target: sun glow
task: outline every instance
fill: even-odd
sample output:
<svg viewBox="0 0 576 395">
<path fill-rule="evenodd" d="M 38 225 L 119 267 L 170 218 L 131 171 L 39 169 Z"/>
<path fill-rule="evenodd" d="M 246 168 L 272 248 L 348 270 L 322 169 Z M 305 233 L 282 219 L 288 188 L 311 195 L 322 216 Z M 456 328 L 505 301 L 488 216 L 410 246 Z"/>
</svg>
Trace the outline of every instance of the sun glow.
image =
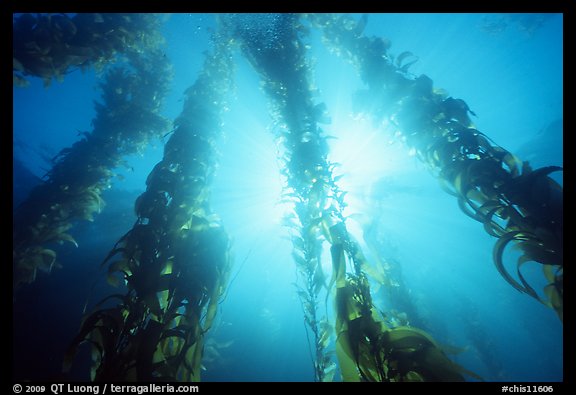
<svg viewBox="0 0 576 395">
<path fill-rule="evenodd" d="M 335 175 L 342 174 L 342 178 L 338 180 L 338 185 L 343 191 L 347 191 L 346 200 L 347 205 L 346 214 L 360 213 L 364 212 L 369 198 L 373 197 L 373 184 L 382 178 L 401 174 L 408 168 L 413 168 L 414 159 L 409 156 L 407 149 L 384 128 L 375 128 L 368 119 L 354 119 L 349 115 L 335 123 L 333 134 L 337 139 L 330 140 L 330 160 L 341 165 L 335 169 Z"/>
</svg>

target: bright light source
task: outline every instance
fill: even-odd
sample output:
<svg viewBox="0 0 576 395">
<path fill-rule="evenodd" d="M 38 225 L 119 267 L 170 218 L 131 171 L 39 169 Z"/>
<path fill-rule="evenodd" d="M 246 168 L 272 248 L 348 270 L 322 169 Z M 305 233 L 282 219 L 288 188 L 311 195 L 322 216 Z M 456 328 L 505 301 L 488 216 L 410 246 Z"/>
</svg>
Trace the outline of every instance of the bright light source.
<svg viewBox="0 0 576 395">
<path fill-rule="evenodd" d="M 332 133 L 337 138 L 330 141 L 330 160 L 341 164 L 334 173 L 345 175 L 338 182 L 338 186 L 344 191 L 348 192 L 345 198 L 347 205 L 346 214 L 366 212 L 366 205 L 371 194 L 372 185 L 383 177 L 400 173 L 409 165 L 413 166 L 414 158 L 410 158 L 406 149 L 400 141 L 394 141 L 392 136 L 382 128 L 378 129 L 373 127 L 370 120 L 364 119 L 354 120 L 350 115 L 338 120 L 333 124 L 338 125 Z"/>
</svg>

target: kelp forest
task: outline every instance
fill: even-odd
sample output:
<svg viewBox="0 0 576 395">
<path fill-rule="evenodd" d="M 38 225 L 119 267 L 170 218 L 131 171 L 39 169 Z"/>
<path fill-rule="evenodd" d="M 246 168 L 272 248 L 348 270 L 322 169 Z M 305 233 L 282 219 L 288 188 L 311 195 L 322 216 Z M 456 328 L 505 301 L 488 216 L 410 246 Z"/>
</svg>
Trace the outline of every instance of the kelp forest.
<svg viewBox="0 0 576 395">
<path fill-rule="evenodd" d="M 213 382 L 240 376 L 259 354 L 302 355 L 295 380 L 353 382 L 524 381 L 525 376 L 507 375 L 502 355 L 509 352 L 494 337 L 503 318 L 484 319 L 486 300 L 510 302 L 501 294 L 539 311 L 561 348 L 563 322 L 563 188 L 561 163 L 539 163 L 496 138 L 500 132 L 481 128 L 483 115 L 466 97 L 453 96 L 426 73 L 413 71 L 426 60 L 413 50 L 372 32 L 379 27 L 377 14 L 204 14 L 206 47 L 194 47 L 194 35 L 183 28 L 169 30 L 173 19 L 184 15 L 80 13 L 80 14 L 13 14 L 13 82 L 15 94 L 38 88 L 49 98 L 72 78 L 96 80 L 88 130 L 63 130 L 73 142 L 49 157 L 49 167 L 19 201 L 13 200 L 13 331 L 20 336 L 39 331 L 29 313 L 51 292 L 69 292 L 75 307 L 66 337 L 50 349 L 52 369 L 43 373 L 23 368 L 35 351 L 22 351 L 14 342 L 14 379 L 99 382 Z M 402 260 L 419 250 L 423 258 L 429 245 L 394 242 L 394 215 L 401 216 L 412 195 L 427 198 L 418 182 L 394 183 L 400 176 L 377 174 L 379 160 L 409 164 L 452 209 L 445 217 L 463 221 L 472 234 L 448 230 L 454 220 L 441 218 L 443 205 L 404 226 L 422 237 L 446 238 L 454 248 L 441 252 L 460 261 L 457 270 L 484 270 L 487 278 L 473 279 L 443 278 L 447 263 L 433 256 L 410 265 Z M 268 232 L 242 250 L 235 222 L 227 220 L 223 200 L 232 211 L 262 210 L 254 225 L 272 214 L 248 200 L 277 192 L 274 205 L 282 208 L 278 233 Z M 482 33 L 490 37 L 520 31 L 533 38 L 556 20 L 549 13 L 485 17 Z M 368 141 L 362 155 L 373 178 L 370 198 L 356 206 L 360 195 L 340 153 L 332 148 L 338 141 Z M 284 302 L 293 305 L 298 319 L 267 306 L 250 314 L 253 295 L 240 298 L 265 279 L 272 287 L 288 287 Z M 352 87 L 335 79 L 330 82 L 341 95 L 339 109 L 316 81 L 331 71 L 321 66 L 344 70 L 356 82 Z M 258 158 L 266 150 L 277 185 L 256 174 L 242 174 L 239 158 Z M 443 290 L 455 290 L 452 311 L 433 306 L 436 295 L 417 290 L 419 282 L 444 280 Z M 241 314 L 243 321 L 277 336 L 273 343 L 258 338 L 258 331 L 245 344 L 226 314 Z M 120 195 L 122 182 L 130 182 L 132 158 L 146 158 L 149 147 L 156 146 L 154 159 L 146 162 L 142 179 L 133 176 L 136 194 Z M 265 122 L 257 136 L 250 128 L 230 121 L 230 112 Z M 73 294 L 56 284 L 59 275 L 81 276 Z M 219 176 L 236 159 L 235 181 L 224 188 Z M 261 182 L 243 198 L 234 198 L 235 184 Z M 189 52 L 174 60 L 166 48 L 179 39 Z M 293 345 L 275 349 L 289 329 L 299 340 Z M 436 223 L 447 230 L 427 233 L 416 221 Z M 187 71 L 187 87 L 177 77 L 175 66 Z M 533 370 L 547 363 L 534 352 Z M 473 259 L 457 251 L 482 249 Z M 243 127 L 244 147 L 232 131 Z M 467 281 L 484 290 L 467 292 Z M 269 369 L 291 369 L 287 361 Z M 273 254 L 275 239 L 286 243 Z M 44 323 L 58 328 L 58 318 Z M 351 114 L 344 126 L 341 113 Z"/>
</svg>

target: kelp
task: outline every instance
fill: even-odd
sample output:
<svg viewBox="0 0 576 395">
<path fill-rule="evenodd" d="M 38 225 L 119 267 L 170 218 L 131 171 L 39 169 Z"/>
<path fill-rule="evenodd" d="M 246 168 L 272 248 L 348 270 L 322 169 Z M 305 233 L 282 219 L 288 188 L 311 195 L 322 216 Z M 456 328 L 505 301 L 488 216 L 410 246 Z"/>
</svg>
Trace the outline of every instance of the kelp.
<svg viewBox="0 0 576 395">
<path fill-rule="evenodd" d="M 117 54 L 140 53 L 151 50 L 156 50 L 163 41 L 160 31 L 161 19 L 159 15 L 142 13 L 138 14 L 128 13 L 81 13 L 71 16 L 64 14 L 35 14 L 25 13 L 14 18 L 13 23 L 13 82 L 15 86 L 29 86 L 26 76 L 34 76 L 42 78 L 45 86 L 49 86 L 52 80 L 63 81 L 66 74 L 78 69 L 84 70 L 91 66 L 99 71 L 108 63 L 114 60 Z"/>
<path fill-rule="evenodd" d="M 186 91 L 186 102 L 166 144 L 163 158 L 151 171 L 146 181 L 146 191 L 135 200 L 136 223 L 115 245 L 102 264 L 110 284 L 121 289 L 101 300 L 85 318 L 65 357 L 65 369 L 69 369 L 81 344 L 89 343 L 92 353 L 92 381 L 199 381 L 205 334 L 211 327 L 226 288 L 230 267 L 230 241 L 217 216 L 211 212 L 208 200 L 216 163 L 215 146 L 231 70 L 229 44 L 236 42 L 261 77 L 264 90 L 270 98 L 275 137 L 282 148 L 282 173 L 288 182 L 282 197 L 294 208 L 285 221 L 291 230 L 292 252 L 298 275 L 296 290 L 302 304 L 305 323 L 314 336 L 314 368 L 316 381 L 333 381 L 336 371 L 331 349 L 333 345 L 343 381 L 463 381 L 466 375 L 482 379 L 452 362 L 428 332 L 406 325 L 391 325 L 373 302 L 369 276 L 383 287 L 394 287 L 390 272 L 374 270 L 346 228 L 345 192 L 338 187 L 337 163 L 329 162 L 327 136 L 319 125 L 330 121 L 325 104 L 314 100 L 302 25 L 295 14 L 275 15 L 274 37 L 270 38 L 267 30 L 243 26 L 239 16 L 222 16 L 227 32 L 219 37 L 215 53 L 207 55 L 204 69 L 193 86 Z M 397 134 L 436 173 L 446 191 L 456 197 L 463 212 L 483 224 L 486 232 L 498 239 L 494 249 L 494 262 L 502 277 L 517 289 L 553 307 L 562 319 L 563 279 L 562 242 L 562 188 L 548 176 L 559 167 L 533 169 L 475 129 L 470 117 L 475 115 L 465 102 L 433 88 L 432 80 L 425 75 L 413 79 L 408 70 L 419 58 L 407 51 L 395 57 L 388 53 L 389 40 L 361 36 L 368 17 L 364 15 L 358 22 L 346 16 L 316 15 L 308 20 L 323 28 L 329 45 L 355 62 L 370 90 L 361 93 L 378 123 L 385 119 L 398 130 Z M 121 164 L 120 156 L 142 148 L 147 140 L 168 129 L 165 121 L 158 115 L 159 99 L 165 93 L 167 70 L 160 52 L 131 58 L 133 69 L 119 68 L 108 71 L 92 133 L 82 132 L 82 140 L 59 153 L 46 183 L 25 206 L 24 230 L 15 231 L 15 284 L 33 281 L 38 269 L 49 270 L 57 264 L 56 253 L 47 243 L 75 242 L 69 232 L 74 217 L 89 220 L 105 206 L 100 196 L 114 175 L 112 169 Z M 548 284 L 542 298 L 523 276 L 521 267 L 532 260 L 542 264 Z M 503 258 L 510 244 L 520 251 L 515 276 L 508 271 Z M 330 276 L 322 266 L 322 251 L 327 241 L 330 246 L 332 268 Z M 324 293 L 326 306 L 333 295 L 335 318 L 321 310 Z"/>
<path fill-rule="evenodd" d="M 53 167 L 45 176 L 46 180 L 32 190 L 28 198 L 14 212 L 13 253 L 14 276 L 13 281 L 15 287 L 34 281 L 38 270 L 50 271 L 57 263 L 55 243 L 69 242 L 77 246 L 69 231 L 76 220 L 92 221 L 95 214 L 100 213 L 105 204 L 101 196 L 104 190 L 108 189 L 115 175 L 114 169 L 124 165 L 123 156 L 141 152 L 152 139 L 161 137 L 169 129 L 169 123 L 160 113 L 172 77 L 170 64 L 160 50 L 138 54 L 134 53 L 129 56 L 129 65 L 116 67 L 109 70 L 100 86 L 102 93 L 101 102 L 95 102 L 96 115 L 92 123 L 93 131 L 78 133 L 82 137 L 70 147 L 62 149 L 53 159 Z"/>
<path fill-rule="evenodd" d="M 293 204 L 293 212 L 285 222 L 292 230 L 293 257 L 301 279 L 297 287 L 297 292 L 303 306 L 305 322 L 313 333 L 315 348 L 314 363 L 316 381 L 332 381 L 333 369 L 328 349 L 331 326 L 327 314 L 319 320 L 319 294 L 326 289 L 326 302 L 335 286 L 336 322 L 336 351 L 343 381 L 462 381 L 461 369 L 446 357 L 427 334 L 413 328 L 399 328 L 391 330 L 373 316 L 370 290 L 364 272 L 368 266 L 360 248 L 349 236 L 342 211 L 346 205 L 344 200 L 345 192 L 336 185 L 341 176 L 333 173 L 338 164 L 329 162 L 327 137 L 318 125 L 326 120 L 324 103 L 314 104 L 310 86 L 309 69 L 301 36 L 304 30 L 296 15 L 283 14 L 276 17 L 274 42 L 270 43 L 235 17 L 230 17 L 226 20 L 229 33 L 238 40 L 244 54 L 261 77 L 264 90 L 271 99 L 272 114 L 276 123 L 275 134 L 284 150 L 282 160 L 285 166 L 281 173 L 286 177 L 287 185 L 283 195 L 285 200 Z M 323 241 L 331 244 L 332 262 L 332 277 L 327 279 L 322 268 L 321 255 Z M 349 257 L 353 265 L 354 275 L 348 273 L 345 256 Z"/>
<path fill-rule="evenodd" d="M 335 371 L 335 366 L 327 349 L 331 339 L 332 330 L 326 314 L 321 312 L 321 293 L 325 291 L 327 279 L 322 267 L 321 257 L 327 218 L 330 212 L 330 206 L 338 202 L 333 198 L 341 193 L 334 182 L 333 167 L 326 159 L 328 148 L 325 135 L 317 125 L 321 121 L 325 121 L 325 105 L 314 103 L 309 87 L 309 68 L 305 54 L 305 48 L 298 36 L 298 26 L 297 16 L 292 14 L 276 14 L 273 20 L 276 35 L 271 43 L 264 30 L 246 29 L 246 25 L 238 16 L 227 15 L 222 18 L 232 36 L 238 41 L 243 53 L 261 76 L 263 89 L 270 98 L 271 112 L 276 125 L 273 131 L 278 144 L 284 150 L 280 159 L 284 166 L 281 172 L 288 182 L 283 192 L 283 201 L 293 203 L 293 212 L 283 221 L 290 229 L 293 248 L 292 256 L 297 268 L 298 280 L 295 285 L 304 313 L 304 321 L 313 335 L 313 361 L 316 381 L 332 381 Z"/>
<path fill-rule="evenodd" d="M 210 184 L 216 166 L 215 145 L 221 126 L 220 120 L 225 96 L 230 86 L 231 65 L 226 45 L 221 43 L 206 58 L 203 70 L 196 81 L 186 92 L 186 99 L 182 113 L 174 122 L 175 128 L 165 146 L 163 159 L 153 168 L 146 182 L 146 191 L 137 199 L 135 207 L 138 220 L 132 229 L 118 241 L 103 263 L 107 268 L 109 281 L 112 285 L 125 284 L 127 293 L 112 297 L 119 300 L 115 307 L 103 308 L 97 305 L 94 311 L 85 317 L 79 332 L 68 350 L 65 369 L 69 369 L 78 346 L 85 342 L 91 344 L 93 359 L 91 379 L 95 381 L 199 381 L 205 333 L 210 329 L 216 315 L 218 304 L 225 291 L 231 264 L 229 239 L 217 216 L 211 212 L 208 201 Z"/>
<path fill-rule="evenodd" d="M 476 116 L 464 100 L 450 97 L 442 90 L 434 89 L 432 80 L 427 75 L 413 76 L 409 71 L 411 53 L 405 51 L 395 59 L 389 52 L 390 41 L 380 37 L 367 37 L 363 32 L 367 18 L 357 21 L 348 15 L 310 14 L 307 18 L 313 25 L 322 29 L 324 43 L 336 53 L 354 64 L 368 89 L 357 94 L 361 101 L 362 111 L 368 112 L 378 126 L 391 128 L 394 132 L 439 179 L 444 190 L 457 197 L 459 206 L 465 214 L 482 223 L 489 234 L 499 239 L 494 248 L 494 262 L 502 277 L 516 289 L 529 295 L 555 310 L 559 318 L 563 319 L 563 188 L 548 175 L 553 172 L 563 170 L 558 167 L 547 167 L 534 170 L 511 153 L 493 142 L 484 134 L 475 128 L 469 116 Z M 535 291 L 522 276 L 520 269 L 529 260 L 543 265 L 545 277 L 549 282 L 542 295 Z M 504 249 L 510 242 L 523 253 L 516 261 L 518 280 L 513 277 L 505 267 L 503 260 Z"/>
<path fill-rule="evenodd" d="M 388 235 L 381 231 L 379 227 L 378 215 L 362 220 L 363 232 L 363 239 L 371 255 L 372 264 L 364 267 L 364 271 L 368 279 L 372 281 L 372 289 L 375 294 L 380 293 L 391 308 L 382 314 L 385 322 L 391 327 L 411 325 L 421 328 L 425 328 L 429 325 L 419 311 L 417 304 L 404 277 L 402 264 L 394 255 L 394 250 L 386 240 Z"/>
<path fill-rule="evenodd" d="M 465 381 L 464 373 L 482 381 L 482 378 L 451 361 L 428 333 L 413 327 L 401 326 L 390 328 L 377 313 L 373 305 L 368 280 L 362 268 L 367 265 L 354 241 L 341 235 L 332 245 L 331 252 L 336 291 L 335 301 L 336 321 L 336 350 L 343 379 L 347 381 L 368 381 L 387 382 L 410 381 Z M 341 223 L 330 229 L 342 235 Z M 348 264 L 352 267 L 352 273 L 347 272 L 346 268 Z"/>
</svg>

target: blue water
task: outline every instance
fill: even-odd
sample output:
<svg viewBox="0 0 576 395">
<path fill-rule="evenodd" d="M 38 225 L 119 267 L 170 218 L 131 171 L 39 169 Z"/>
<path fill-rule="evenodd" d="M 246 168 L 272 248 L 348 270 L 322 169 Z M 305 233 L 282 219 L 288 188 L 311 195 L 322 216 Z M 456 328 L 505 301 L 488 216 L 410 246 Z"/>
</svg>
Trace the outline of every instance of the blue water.
<svg viewBox="0 0 576 395">
<path fill-rule="evenodd" d="M 463 214 L 453 197 L 445 193 L 431 174 L 402 144 L 374 130 L 369 121 L 352 118 L 352 93 L 363 86 L 352 67 L 328 51 L 322 44 L 319 32 L 313 30 L 309 38 L 314 66 L 313 80 L 333 120 L 324 130 L 338 139 L 330 140 L 330 160 L 342 163 L 341 189 L 348 190 L 346 214 L 356 214 L 357 224 L 349 228 L 360 240 L 362 217 L 378 218 L 378 231 L 385 237 L 389 258 L 401 263 L 404 282 L 428 331 L 441 343 L 465 349 L 451 358 L 490 381 L 561 381 L 563 377 L 563 327 L 553 311 L 517 291 L 502 279 L 492 263 L 493 238 L 486 234 L 481 224 Z M 302 310 L 294 288 L 296 276 L 288 230 L 279 223 L 285 210 L 279 200 L 283 182 L 270 127 L 267 99 L 259 87 L 259 77 L 238 51 L 235 55 L 235 90 L 231 93 L 220 147 L 220 164 L 213 185 L 211 203 L 232 238 L 234 259 L 233 279 L 211 334 L 203 376 L 204 381 L 314 381 L 314 376 Z M 563 15 L 548 15 L 530 32 L 527 16 L 490 14 L 371 14 L 365 34 L 386 37 L 392 42 L 391 53 L 410 51 L 420 59 L 410 69 L 415 75 L 425 74 L 454 97 L 463 98 L 478 116 L 472 119 L 477 128 L 505 148 L 536 166 L 562 165 L 563 73 Z M 135 222 L 133 202 L 144 189 L 147 174 L 161 158 L 164 141 L 152 141 L 144 154 L 126 158 L 130 169 L 117 169 L 120 175 L 104 195 L 107 206 L 93 223 L 79 222 L 71 232 L 79 243 L 79 249 L 64 244 L 59 252 L 62 267 L 20 291 L 14 303 L 13 377 L 35 379 L 58 377 L 65 348 L 79 328 L 83 305 L 98 274 L 98 266 L 114 244 Z M 92 70 L 72 73 L 45 89 L 41 80 L 33 77 L 29 88 L 14 88 L 14 200 L 17 205 L 50 168 L 49 159 L 79 139 L 78 132 L 90 130 L 100 75 Z M 166 54 L 174 66 L 174 79 L 163 114 L 171 120 L 181 114 L 183 92 L 194 82 L 201 68 L 215 20 L 212 14 L 174 14 L 165 22 Z M 88 378 L 87 354 L 71 373 L 82 381 Z M 101 284 L 92 293 L 92 305 L 97 299 Z M 386 303 L 376 289 L 375 300 Z M 484 27 L 494 21 L 491 32 Z"/>
</svg>

